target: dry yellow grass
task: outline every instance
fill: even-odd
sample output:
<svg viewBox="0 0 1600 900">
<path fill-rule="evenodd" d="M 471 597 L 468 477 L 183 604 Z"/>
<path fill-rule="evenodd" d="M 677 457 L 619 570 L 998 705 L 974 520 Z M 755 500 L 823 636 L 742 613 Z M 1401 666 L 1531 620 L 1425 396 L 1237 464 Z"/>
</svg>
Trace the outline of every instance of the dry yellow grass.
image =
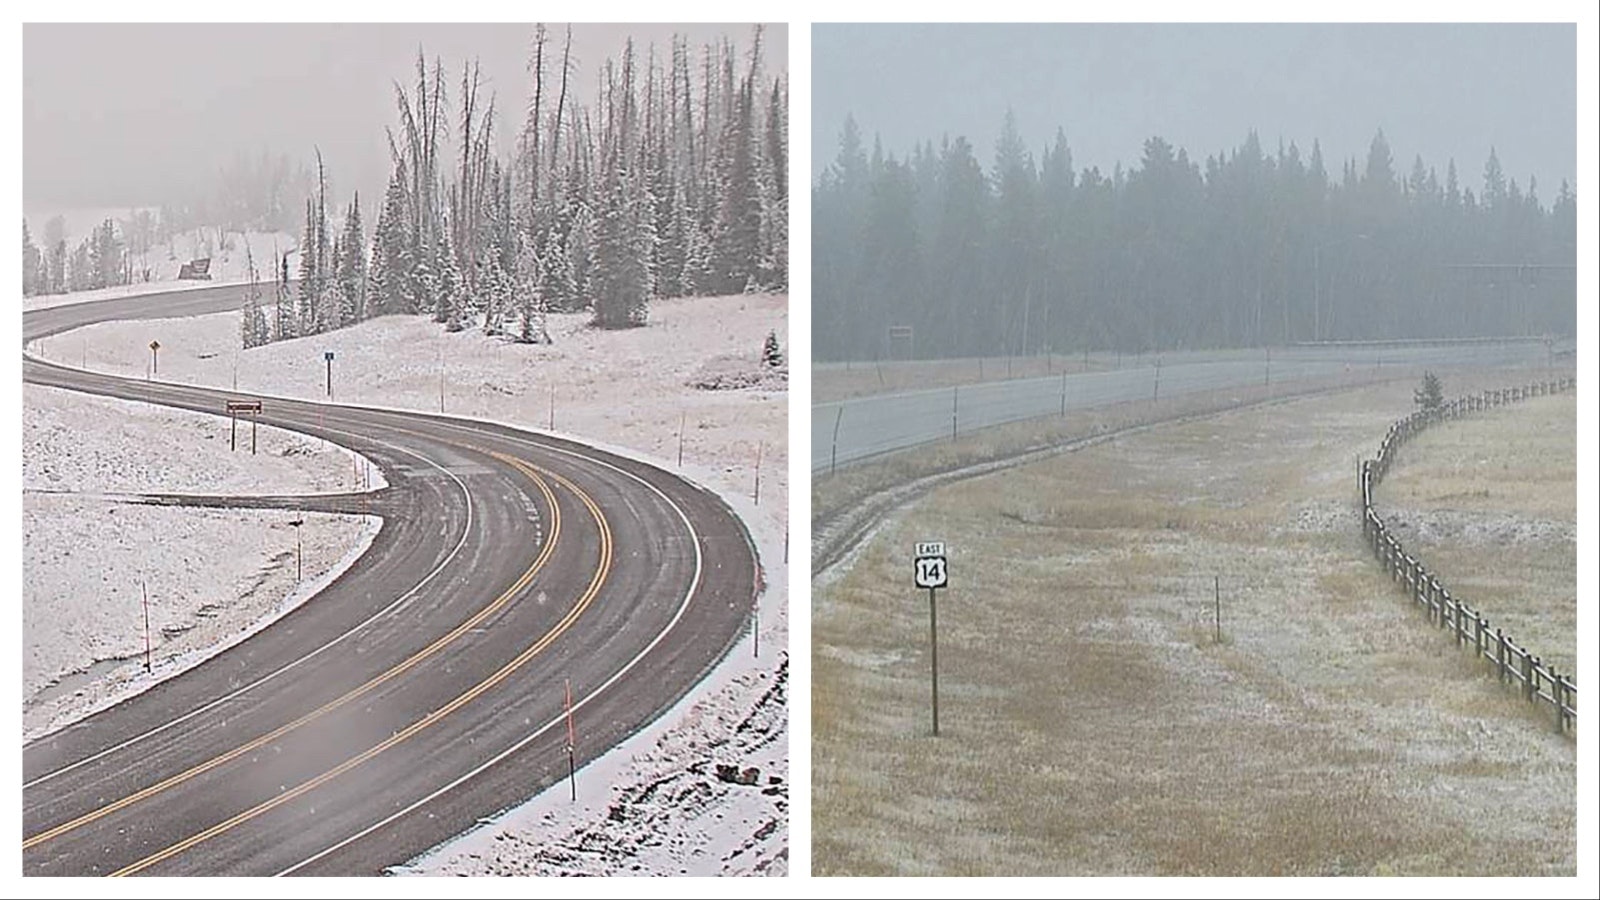
<svg viewBox="0 0 1600 900">
<path fill-rule="evenodd" d="M 1390 421 L 1409 411 L 1411 383 L 1403 383 L 1241 411 L 1147 431 L 1050 460 L 942 488 L 890 519 L 848 570 L 816 586 L 813 607 L 813 867 L 816 874 L 1434 874 L 1573 874 L 1575 745 L 1431 627 L 1383 578 L 1361 544 L 1353 486 L 1356 453 L 1370 454 Z M 940 594 L 941 738 L 929 737 L 927 599 L 910 587 L 910 545 L 926 539 L 945 539 L 951 552 L 951 589 Z M 1224 641 L 1213 640 L 1212 575 L 1222 576 Z"/>
<path fill-rule="evenodd" d="M 1538 398 L 1431 427 L 1400 449 L 1396 464 L 1377 491 L 1376 503 L 1381 515 L 1412 554 L 1423 560 L 1451 591 L 1563 674 L 1576 674 L 1576 397 L 1570 393 Z"/>
</svg>

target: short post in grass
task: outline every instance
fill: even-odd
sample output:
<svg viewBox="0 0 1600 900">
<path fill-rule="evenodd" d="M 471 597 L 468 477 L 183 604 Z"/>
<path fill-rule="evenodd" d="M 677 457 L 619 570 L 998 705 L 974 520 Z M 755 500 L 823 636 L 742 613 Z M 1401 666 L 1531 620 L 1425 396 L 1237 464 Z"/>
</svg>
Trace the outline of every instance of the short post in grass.
<svg viewBox="0 0 1600 900">
<path fill-rule="evenodd" d="M 1214 606 L 1215 640 L 1219 645 L 1222 641 L 1222 634 L 1220 624 L 1220 576 L 1214 574 Z"/>
<path fill-rule="evenodd" d="M 570 677 L 565 679 L 565 703 L 564 707 L 567 730 L 567 743 L 566 748 L 569 767 L 569 784 L 571 801 L 575 802 L 576 798 L 575 775 L 575 730 L 574 723 Z"/>
<path fill-rule="evenodd" d="M 842 403 L 837 410 L 835 422 L 832 433 L 832 441 L 830 457 L 830 476 L 834 475 L 836 471 L 837 455 L 837 439 L 842 418 L 843 408 Z"/>
<path fill-rule="evenodd" d="M 953 387 L 952 424 L 952 443 L 957 439 L 958 431 L 959 399 L 959 385 Z"/>
<path fill-rule="evenodd" d="M 758 448 L 756 456 L 754 480 L 753 503 L 758 506 L 760 495 L 760 476 L 762 456 L 762 451 L 764 446 L 764 442 L 758 442 Z"/>
<path fill-rule="evenodd" d="M 918 542 L 915 547 L 914 562 L 914 584 L 918 589 L 928 589 L 930 618 L 932 732 L 935 737 L 939 735 L 938 692 L 937 621 L 936 593 L 939 588 L 946 587 L 948 582 L 947 561 L 943 542 Z"/>
<path fill-rule="evenodd" d="M 152 672 L 150 630 L 148 604 L 147 582 L 141 582 L 141 590 L 144 621 L 145 653 L 145 666 L 147 673 Z"/>
</svg>

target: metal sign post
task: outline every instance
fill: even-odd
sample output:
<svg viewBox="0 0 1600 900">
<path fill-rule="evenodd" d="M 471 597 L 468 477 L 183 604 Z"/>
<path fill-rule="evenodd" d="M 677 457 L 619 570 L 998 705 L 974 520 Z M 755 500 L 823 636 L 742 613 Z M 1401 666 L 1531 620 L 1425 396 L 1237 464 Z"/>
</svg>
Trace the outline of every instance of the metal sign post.
<svg viewBox="0 0 1600 900">
<path fill-rule="evenodd" d="M 329 398 L 331 398 L 331 366 L 335 355 L 333 351 L 325 351 L 324 356 L 327 368 L 326 393 Z"/>
<path fill-rule="evenodd" d="M 256 453 L 256 417 L 262 409 L 261 401 L 231 401 L 226 401 L 225 407 L 230 416 L 232 423 L 230 430 L 230 450 L 236 449 L 236 430 L 237 414 L 241 412 L 248 412 L 252 414 L 252 454 Z"/>
<path fill-rule="evenodd" d="M 936 590 L 948 584 L 948 570 L 944 544 L 940 542 L 920 542 L 916 544 L 914 557 L 915 567 L 914 582 L 917 588 L 925 588 L 929 591 L 932 703 L 932 730 L 934 737 L 939 735 L 937 633 Z"/>
<path fill-rule="evenodd" d="M 158 351 L 161 345 L 158 340 L 153 340 L 149 345 L 152 355 L 152 365 L 151 367 L 152 379 L 158 374 Z"/>
</svg>

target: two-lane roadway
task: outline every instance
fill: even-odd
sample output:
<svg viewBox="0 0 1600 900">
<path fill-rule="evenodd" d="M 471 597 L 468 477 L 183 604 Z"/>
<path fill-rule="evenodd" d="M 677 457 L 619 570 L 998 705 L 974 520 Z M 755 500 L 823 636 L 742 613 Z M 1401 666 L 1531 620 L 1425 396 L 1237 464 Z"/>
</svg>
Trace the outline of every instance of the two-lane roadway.
<svg viewBox="0 0 1600 900">
<path fill-rule="evenodd" d="M 218 875 L 374 874 L 567 777 L 566 686 L 570 682 L 579 766 L 627 737 L 668 709 L 713 668 L 746 628 L 758 580 L 756 553 L 743 526 L 718 497 L 654 467 L 551 436 L 479 422 L 268 398 L 260 421 L 333 440 L 373 458 L 391 483 L 377 504 L 385 523 L 368 551 L 330 586 L 288 616 L 217 657 L 135 697 L 24 746 L 24 872 L 31 875 L 194 874 Z M 25 312 L 24 342 L 99 321 L 201 314 L 239 308 L 241 288 L 214 288 Z M 94 374 L 24 357 L 24 379 L 33 383 L 220 414 L 233 392 Z"/>
</svg>

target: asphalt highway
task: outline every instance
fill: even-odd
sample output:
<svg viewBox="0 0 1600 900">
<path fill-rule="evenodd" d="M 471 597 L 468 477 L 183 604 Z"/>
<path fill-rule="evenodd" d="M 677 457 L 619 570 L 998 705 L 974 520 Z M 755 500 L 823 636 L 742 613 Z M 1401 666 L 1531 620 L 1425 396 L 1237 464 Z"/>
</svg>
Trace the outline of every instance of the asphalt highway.
<svg viewBox="0 0 1600 900">
<path fill-rule="evenodd" d="M 1128 402 L 1164 398 L 1245 386 L 1367 374 L 1397 367 L 1538 364 L 1547 360 L 1547 347 L 1541 340 L 1515 340 L 1463 343 L 1427 342 L 1305 345 L 1267 350 L 1188 352 L 1129 358 L 1123 368 L 1051 377 L 990 381 L 952 387 L 885 394 L 812 405 L 812 472 L 824 471 L 888 453 L 955 437 L 1000 424 Z"/>
<path fill-rule="evenodd" d="M 369 875 L 405 860 L 568 776 L 566 689 L 570 680 L 577 766 L 583 765 L 662 714 L 717 664 L 746 628 L 759 577 L 748 532 L 721 500 L 665 471 L 549 435 L 430 415 L 266 399 L 260 421 L 349 445 L 381 466 L 390 484 L 368 502 L 385 523 L 368 551 L 329 587 L 286 617 L 212 660 L 23 748 L 23 871 L 29 875 Z M 217 288 L 60 307 L 24 313 L 24 342 L 103 320 L 195 315 L 239 308 L 240 288 Z M 94 374 L 24 357 L 24 379 L 32 383 L 221 414 L 228 399 L 255 399 L 227 391 Z"/>
</svg>

